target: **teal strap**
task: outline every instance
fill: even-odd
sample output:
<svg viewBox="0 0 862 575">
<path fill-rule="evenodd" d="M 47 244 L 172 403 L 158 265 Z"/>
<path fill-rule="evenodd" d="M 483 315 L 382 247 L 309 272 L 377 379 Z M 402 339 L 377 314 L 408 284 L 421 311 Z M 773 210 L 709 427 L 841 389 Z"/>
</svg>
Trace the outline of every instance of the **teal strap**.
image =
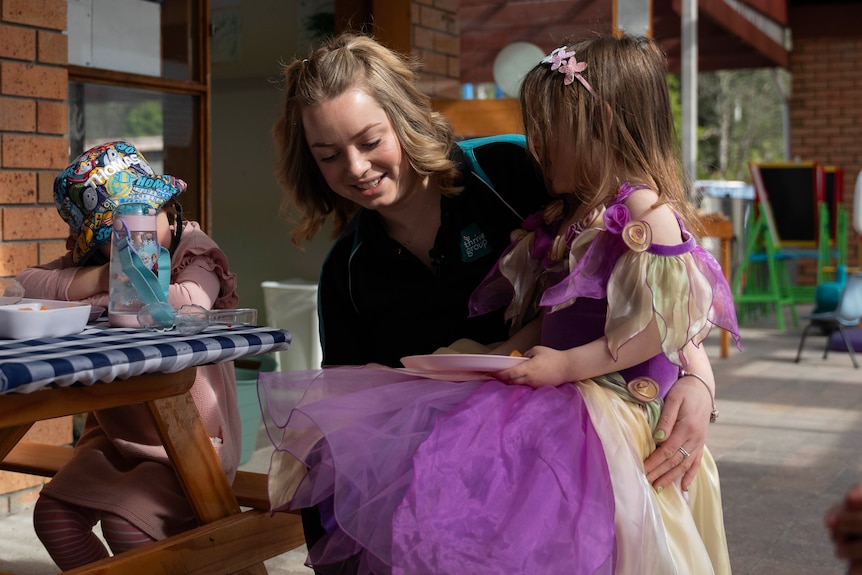
<svg viewBox="0 0 862 575">
<path fill-rule="evenodd" d="M 158 279 L 161 287 L 161 291 L 166 295 L 164 301 L 167 302 L 169 292 L 171 268 L 170 255 L 170 251 L 163 246 L 160 246 L 160 252 L 158 260 Z"/>
<path fill-rule="evenodd" d="M 156 303 L 167 303 L 170 278 L 170 254 L 166 248 L 160 246 L 160 252 L 158 260 L 159 272 L 157 276 L 150 268 L 146 266 L 130 244 L 128 236 L 119 238 L 116 244 L 123 271 L 139 294 L 145 305 Z M 169 306 L 150 306 L 149 309 L 153 318 L 159 325 L 167 327 L 173 325 L 175 315 L 173 309 Z"/>
<path fill-rule="evenodd" d="M 520 134 L 503 134 L 501 135 L 489 136 L 465 140 L 456 143 L 464 153 L 470 165 L 470 169 L 494 191 L 494 187 L 475 155 L 475 149 L 486 144 L 500 142 L 504 142 L 516 144 L 526 148 L 526 140 L 524 135 Z"/>
</svg>

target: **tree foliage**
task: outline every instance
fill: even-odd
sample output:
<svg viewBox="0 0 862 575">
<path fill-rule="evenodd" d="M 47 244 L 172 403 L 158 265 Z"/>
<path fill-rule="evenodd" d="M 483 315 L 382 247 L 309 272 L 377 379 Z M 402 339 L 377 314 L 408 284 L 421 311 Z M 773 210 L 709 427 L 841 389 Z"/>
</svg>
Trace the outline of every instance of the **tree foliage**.
<svg viewBox="0 0 862 575">
<path fill-rule="evenodd" d="M 721 71 L 699 74 L 699 99 L 698 177 L 713 179 L 748 179 L 748 162 L 784 161 L 783 119 L 784 99 L 783 89 L 788 83 L 782 72 L 776 69 L 752 69 L 754 70 Z"/>
<path fill-rule="evenodd" d="M 128 110 L 126 117 L 126 131 L 131 136 L 150 136 L 161 135 L 163 131 L 163 127 L 162 106 L 160 102 L 155 100 L 147 100 L 135 105 Z"/>
<path fill-rule="evenodd" d="M 783 124 L 784 92 L 789 84 L 786 72 L 776 69 L 751 69 L 702 73 L 698 74 L 697 174 L 692 174 L 696 179 L 749 180 L 748 162 L 784 161 L 784 128 Z M 668 78 L 677 131 L 681 133 L 680 79 L 677 75 Z"/>
<path fill-rule="evenodd" d="M 86 104 L 86 123 L 88 135 L 110 138 L 121 138 L 133 139 L 137 137 L 161 135 L 164 131 L 163 120 L 163 106 L 160 100 L 156 99 L 124 100 L 120 98 L 103 101 L 95 100 Z"/>
</svg>

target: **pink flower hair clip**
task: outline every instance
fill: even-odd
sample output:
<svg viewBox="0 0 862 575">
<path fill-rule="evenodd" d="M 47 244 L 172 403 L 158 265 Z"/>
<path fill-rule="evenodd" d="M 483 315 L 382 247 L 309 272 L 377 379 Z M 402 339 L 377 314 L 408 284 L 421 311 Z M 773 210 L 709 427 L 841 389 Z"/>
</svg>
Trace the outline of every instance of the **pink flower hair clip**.
<svg viewBox="0 0 862 575">
<path fill-rule="evenodd" d="M 567 46 L 562 46 L 552 51 L 551 54 L 542 59 L 541 63 L 551 65 L 551 70 L 555 70 L 561 73 L 565 74 L 564 85 L 570 85 L 576 79 L 594 96 L 596 95 L 587 80 L 583 77 L 582 73 L 587 67 L 587 63 L 576 60 L 574 51 L 567 51 Z"/>
</svg>

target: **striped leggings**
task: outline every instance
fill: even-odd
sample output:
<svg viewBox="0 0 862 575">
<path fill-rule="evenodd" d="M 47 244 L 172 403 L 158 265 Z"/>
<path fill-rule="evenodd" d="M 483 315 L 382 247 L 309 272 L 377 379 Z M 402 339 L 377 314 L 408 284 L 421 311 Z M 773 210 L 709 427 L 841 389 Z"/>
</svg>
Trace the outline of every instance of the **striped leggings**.
<svg viewBox="0 0 862 575">
<path fill-rule="evenodd" d="M 150 543 L 155 540 L 124 518 L 115 514 L 63 502 L 43 495 L 35 503 L 33 518 L 35 531 L 51 557 L 61 570 L 69 570 L 109 556 L 108 550 L 93 530 L 94 525 L 101 520 L 102 533 L 110 548 L 115 554 Z"/>
</svg>

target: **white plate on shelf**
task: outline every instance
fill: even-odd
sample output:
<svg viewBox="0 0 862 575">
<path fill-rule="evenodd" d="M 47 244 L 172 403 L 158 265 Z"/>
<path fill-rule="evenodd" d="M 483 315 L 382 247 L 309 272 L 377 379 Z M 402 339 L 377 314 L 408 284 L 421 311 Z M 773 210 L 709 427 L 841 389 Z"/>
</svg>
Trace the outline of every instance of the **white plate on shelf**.
<svg viewBox="0 0 862 575">
<path fill-rule="evenodd" d="M 499 355 L 473 354 L 429 354 L 403 357 L 401 361 L 405 368 L 428 371 L 451 372 L 474 372 L 491 373 L 512 367 L 528 359 L 527 357 Z"/>
<path fill-rule="evenodd" d="M 90 304 L 51 300 L 29 299 L 25 298 L 13 305 L 0 305 L 0 338 L 7 339 L 28 339 L 50 337 L 59 337 L 79 333 L 85 328 L 90 314 L 91 308 Z"/>
</svg>

